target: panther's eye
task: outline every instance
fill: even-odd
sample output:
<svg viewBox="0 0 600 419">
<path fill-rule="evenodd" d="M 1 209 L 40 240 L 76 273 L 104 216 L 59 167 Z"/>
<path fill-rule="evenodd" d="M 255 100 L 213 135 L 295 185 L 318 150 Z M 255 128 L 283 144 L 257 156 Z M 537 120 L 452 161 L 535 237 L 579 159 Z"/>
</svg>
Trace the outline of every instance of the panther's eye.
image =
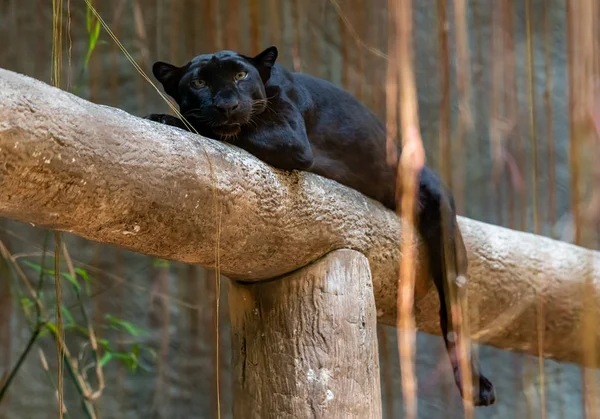
<svg viewBox="0 0 600 419">
<path fill-rule="evenodd" d="M 240 72 L 235 75 L 235 80 L 242 80 L 246 78 L 247 76 L 247 72 Z"/>
<path fill-rule="evenodd" d="M 199 89 L 206 86 L 206 82 L 202 80 L 196 79 L 194 80 L 192 80 L 190 84 L 192 88 Z"/>
</svg>

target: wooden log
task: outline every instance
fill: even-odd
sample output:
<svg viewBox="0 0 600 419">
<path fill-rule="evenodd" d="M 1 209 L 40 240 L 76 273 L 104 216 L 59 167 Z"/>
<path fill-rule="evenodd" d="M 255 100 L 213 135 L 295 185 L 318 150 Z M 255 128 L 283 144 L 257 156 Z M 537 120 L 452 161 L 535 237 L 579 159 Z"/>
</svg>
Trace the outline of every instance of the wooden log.
<svg viewBox="0 0 600 419">
<path fill-rule="evenodd" d="M 369 259 L 380 324 L 396 325 L 396 300 L 402 221 L 392 212 L 354 190 L 311 173 L 275 170 L 240 148 L 139 118 L 114 108 L 97 105 L 23 75 L 0 69 L 0 216 L 74 234 L 92 240 L 167 259 L 214 268 L 218 247 L 220 273 L 236 280 L 256 281 L 288 274 L 336 249 L 347 248 L 359 251 Z M 554 240 L 458 217 L 458 221 L 469 254 L 468 302 L 472 338 L 477 342 L 538 356 L 538 299 L 542 299 L 545 316 L 543 355 L 558 361 L 584 363 L 582 334 L 585 294 L 594 300 L 595 316 L 600 319 L 600 253 Z M 423 332 L 440 334 L 438 297 L 428 275 L 422 246 L 418 243 L 420 254 L 415 301 L 416 326 Z M 600 340 L 600 321 L 589 331 Z M 586 279 L 594 286 L 593 296 L 583 284 Z M 599 350 L 593 365 L 600 364 Z"/>
<path fill-rule="evenodd" d="M 293 273 L 275 280 L 250 284 L 232 281 L 229 296 L 232 329 L 234 400 L 234 419 L 246 419 L 323 418 L 366 419 L 382 417 L 375 302 L 368 259 L 354 250 L 336 250 L 313 263 Z"/>
</svg>

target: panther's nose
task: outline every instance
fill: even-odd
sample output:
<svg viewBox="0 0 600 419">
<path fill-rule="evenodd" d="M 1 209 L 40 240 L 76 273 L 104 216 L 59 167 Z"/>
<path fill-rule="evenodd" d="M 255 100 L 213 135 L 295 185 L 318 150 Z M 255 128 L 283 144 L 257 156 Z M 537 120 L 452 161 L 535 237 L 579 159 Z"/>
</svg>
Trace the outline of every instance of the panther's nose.
<svg viewBox="0 0 600 419">
<path fill-rule="evenodd" d="M 215 108 L 216 107 L 218 111 L 227 116 L 228 116 L 239 107 L 239 101 L 236 99 L 231 99 L 233 100 L 223 101 L 215 104 Z"/>
</svg>

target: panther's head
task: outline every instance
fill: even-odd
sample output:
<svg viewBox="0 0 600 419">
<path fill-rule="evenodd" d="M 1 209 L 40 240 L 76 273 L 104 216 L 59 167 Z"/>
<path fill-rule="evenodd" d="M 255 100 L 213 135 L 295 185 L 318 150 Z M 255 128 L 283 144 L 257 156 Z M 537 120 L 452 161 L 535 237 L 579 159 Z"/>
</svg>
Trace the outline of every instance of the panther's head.
<svg viewBox="0 0 600 419">
<path fill-rule="evenodd" d="M 250 123 L 253 117 L 263 112 L 267 106 L 267 99 L 265 91 L 265 84 L 269 79 L 278 54 L 276 47 L 270 47 L 254 57 L 248 57 L 232 51 L 225 51 L 197 56 L 184 66 L 179 67 L 163 62 L 156 62 L 153 66 L 153 74 L 163 86 L 166 93 L 175 99 L 179 106 L 181 114 L 195 126 L 200 126 L 220 137 L 230 137 L 238 134 L 243 126 Z"/>
</svg>

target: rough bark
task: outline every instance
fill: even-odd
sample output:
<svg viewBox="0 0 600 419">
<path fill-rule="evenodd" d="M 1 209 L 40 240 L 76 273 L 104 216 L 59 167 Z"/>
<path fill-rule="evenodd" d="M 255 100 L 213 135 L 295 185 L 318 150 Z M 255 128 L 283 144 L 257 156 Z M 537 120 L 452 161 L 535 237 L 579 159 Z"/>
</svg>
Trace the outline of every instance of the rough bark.
<svg viewBox="0 0 600 419">
<path fill-rule="evenodd" d="M 0 69 L 0 216 L 73 233 L 86 238 L 169 259 L 211 267 L 215 265 L 217 242 L 219 247 L 221 273 L 233 279 L 252 281 L 287 274 L 338 248 L 357 249 L 368 258 L 371 268 L 379 322 L 394 326 L 401 221 L 381 205 L 348 188 L 313 174 L 276 170 L 235 147 L 129 115 L 124 111 L 91 103 L 30 78 Z M 536 354 L 536 295 L 544 298 L 545 326 L 544 355 L 561 361 L 581 362 L 581 327 L 583 278 L 592 277 L 597 291 L 600 284 L 600 254 L 572 245 L 459 217 L 459 222 L 469 254 L 469 303 L 473 338 L 493 346 Z M 423 251 L 420 256 L 416 311 L 417 326 L 425 332 L 439 334 L 438 301 L 423 264 Z M 596 308 L 600 311 L 600 295 L 595 293 Z M 593 331 L 600 338 L 600 321 Z"/>
<path fill-rule="evenodd" d="M 313 263 L 277 280 L 250 284 L 232 282 L 229 290 L 234 378 L 234 419 L 274 418 L 340 418 L 373 419 L 382 418 L 378 349 L 376 331 L 376 311 L 368 260 L 360 253 L 350 250 L 336 250 Z"/>
</svg>

